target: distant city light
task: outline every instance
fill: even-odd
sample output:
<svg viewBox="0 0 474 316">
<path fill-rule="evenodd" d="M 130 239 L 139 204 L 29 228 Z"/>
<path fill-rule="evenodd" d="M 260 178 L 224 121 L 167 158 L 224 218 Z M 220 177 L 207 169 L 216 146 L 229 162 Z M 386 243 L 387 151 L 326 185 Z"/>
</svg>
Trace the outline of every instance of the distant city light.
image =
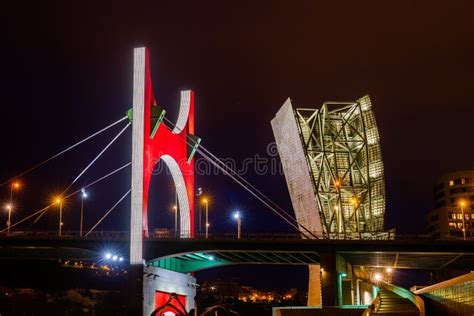
<svg viewBox="0 0 474 316">
<path fill-rule="evenodd" d="M 125 259 L 122 257 L 120 257 L 119 260 L 121 262 Z"/>
</svg>

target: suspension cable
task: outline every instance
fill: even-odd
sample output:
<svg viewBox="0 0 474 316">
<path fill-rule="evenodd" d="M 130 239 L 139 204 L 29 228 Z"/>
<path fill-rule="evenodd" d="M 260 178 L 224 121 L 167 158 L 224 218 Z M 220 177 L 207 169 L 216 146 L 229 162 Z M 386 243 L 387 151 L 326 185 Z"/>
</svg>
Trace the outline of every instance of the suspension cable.
<svg viewBox="0 0 474 316">
<path fill-rule="evenodd" d="M 104 176 L 92 182 L 73 192 L 64 197 L 64 199 L 66 199 L 82 191 L 82 189 L 86 189 L 107 178 L 123 169 L 131 165 L 131 162 L 128 163 L 118 168 Z"/>
<path fill-rule="evenodd" d="M 296 225 L 279 213 L 281 212 L 291 219 L 294 223 L 295 222 L 309 234 L 314 238 L 319 239 L 316 235 L 303 225 L 300 223 L 291 215 L 279 206 L 276 203 L 246 180 L 231 168 L 224 163 L 203 146 L 199 144 L 191 137 L 187 136 L 187 139 L 191 140 L 195 144 L 190 144 L 187 140 L 181 139 L 191 146 L 199 145 L 196 151 L 204 158 L 210 162 L 222 171 L 229 176 L 246 190 L 268 207 L 275 213 L 303 235 L 307 238 L 309 237 L 299 229 Z M 254 190 L 259 193 L 262 197 L 253 192 L 247 187 L 234 177 L 237 177 L 243 182 L 249 186 Z M 171 125 L 174 126 L 174 124 L 170 120 L 165 117 L 164 119 Z M 218 164 L 210 158 L 207 154 L 208 154 L 219 163 Z M 275 206 L 273 207 L 267 203 L 271 203 Z M 277 208 L 280 212 L 274 209 Z"/>
<path fill-rule="evenodd" d="M 34 216 L 50 208 L 53 204 L 51 204 L 30 215 L 15 223 L 11 225 L 10 224 L 10 229 L 25 221 Z M 0 231 L 0 234 L 8 229 L 8 227 Z"/>
<path fill-rule="evenodd" d="M 97 160 L 116 140 L 120 137 L 131 124 L 132 123 L 128 123 L 113 139 L 109 142 L 93 160 L 84 168 L 81 172 L 71 183 L 63 192 L 61 195 L 62 195 L 82 176 Z"/>
<path fill-rule="evenodd" d="M 233 175 L 237 177 L 247 185 L 259 194 L 275 207 L 282 213 L 295 222 L 302 228 L 312 236 L 315 238 L 319 238 L 317 236 L 313 234 L 310 230 L 296 220 L 296 218 L 282 208 L 262 192 L 244 178 L 223 162 L 211 152 L 203 146 L 199 146 L 201 147 L 199 149 L 205 152 L 209 155 L 222 166 L 228 170 L 233 173 Z M 193 139 L 189 137 L 188 139 L 192 140 Z M 198 151 L 201 155 L 202 155 L 202 153 Z"/>
<path fill-rule="evenodd" d="M 131 189 L 129 189 L 111 208 L 105 213 L 103 217 L 101 217 L 97 223 L 85 234 L 85 238 L 86 237 L 102 222 L 116 207 L 117 206 L 124 200 L 131 191 Z"/>
<path fill-rule="evenodd" d="M 128 163 L 118 168 L 104 176 L 98 179 L 71 193 L 64 197 L 64 199 L 66 199 L 78 193 L 83 189 L 85 189 L 94 185 L 102 181 L 116 173 L 127 167 L 131 165 L 131 162 Z M 38 214 L 38 213 L 42 213 L 35 219 L 35 221 L 27 228 L 30 229 L 32 225 L 36 223 L 49 209 L 55 203 L 52 203 L 46 207 L 36 212 L 14 224 L 10 226 L 13 227 Z M 5 231 L 7 228 L 5 229 L 0 231 L 1 232 Z"/>
<path fill-rule="evenodd" d="M 201 151 L 197 150 L 203 158 L 204 158 L 210 162 L 216 167 L 218 168 L 230 177 L 236 182 L 243 188 L 251 194 L 261 202 L 273 211 L 273 212 L 298 231 L 304 236 L 309 239 L 309 236 L 307 235 L 303 232 L 294 224 L 289 220 L 282 215 L 273 207 L 264 200 L 241 182 L 225 169 L 214 161 L 211 158 Z"/>
<path fill-rule="evenodd" d="M 127 119 L 128 117 L 126 116 L 96 132 L 91 135 L 72 145 L 56 154 L 26 170 L 0 184 L 0 188 L 6 185 L 12 181 L 29 173 L 50 161 L 56 158 L 78 146 L 85 142 L 102 133 L 121 122 Z"/>
</svg>

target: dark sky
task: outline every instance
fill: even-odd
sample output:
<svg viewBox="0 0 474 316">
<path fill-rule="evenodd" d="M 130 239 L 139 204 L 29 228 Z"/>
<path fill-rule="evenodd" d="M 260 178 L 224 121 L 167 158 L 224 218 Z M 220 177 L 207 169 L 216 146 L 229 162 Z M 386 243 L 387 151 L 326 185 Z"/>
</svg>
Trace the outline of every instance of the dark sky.
<svg viewBox="0 0 474 316">
<path fill-rule="evenodd" d="M 132 104 L 132 48 L 144 45 L 150 47 L 154 90 L 159 103 L 169 111 L 171 120 L 176 117 L 179 89 L 194 89 L 196 94 L 196 129 L 205 146 L 221 157 L 230 157 L 239 162 L 256 154 L 266 157 L 266 146 L 274 140 L 269 122 L 288 96 L 297 106 L 318 107 L 326 100 L 354 100 L 366 94 L 371 96 L 381 137 L 387 188 L 386 225 L 406 232 L 423 231 L 424 215 L 432 206 L 432 185 L 436 177 L 448 171 L 474 168 L 473 124 L 474 50 L 474 3 L 470 1 L 399 1 L 233 1 L 128 1 L 55 1 L 19 2 L 1 7 L 0 24 L 2 37 L 0 85 L 2 152 L 0 179 L 6 179 L 121 117 Z M 233 209 L 240 208 L 244 214 L 244 231 L 281 231 L 289 228 L 235 184 L 222 176 L 198 177 L 195 182 L 212 196 L 211 221 L 213 230 L 227 231 L 236 229 L 229 217 Z M 116 133 L 112 132 L 23 179 L 25 183 L 15 218 L 20 218 L 45 204 L 51 195 L 65 187 Z M 89 228 L 129 187 L 129 171 L 93 189 L 86 210 L 86 224 Z M 156 177 L 151 185 L 156 197 L 151 208 L 153 228 L 173 225 L 170 207 L 174 195 L 167 177 Z M 94 168 L 79 181 L 78 187 L 130 161 L 130 130 Z M 284 178 L 280 175 L 257 176 L 253 171 L 245 176 L 287 210 L 291 208 Z M 104 221 L 102 229 L 127 229 L 128 204 L 124 203 L 111 218 Z M 65 228 L 77 229 L 79 201 L 73 200 L 65 212 Z M 56 215 L 48 214 L 36 225 L 55 229 Z"/>
</svg>

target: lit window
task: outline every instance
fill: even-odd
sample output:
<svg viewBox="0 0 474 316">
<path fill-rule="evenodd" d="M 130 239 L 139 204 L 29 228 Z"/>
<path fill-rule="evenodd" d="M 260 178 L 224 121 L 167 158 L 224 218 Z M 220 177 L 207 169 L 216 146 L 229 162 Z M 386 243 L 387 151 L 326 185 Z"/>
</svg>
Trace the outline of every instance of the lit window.
<svg viewBox="0 0 474 316">
<path fill-rule="evenodd" d="M 473 219 L 474 221 L 474 213 L 471 214 L 471 219 Z"/>
<path fill-rule="evenodd" d="M 451 227 L 456 227 L 456 223 L 452 222 L 450 222 L 449 225 Z"/>
<path fill-rule="evenodd" d="M 454 180 L 449 180 L 449 186 L 454 186 Z"/>
<path fill-rule="evenodd" d="M 462 228 L 462 223 L 457 223 L 458 227 L 458 228 Z"/>
<path fill-rule="evenodd" d="M 466 183 L 466 179 L 464 178 L 461 179 L 461 184 L 465 184 Z"/>
</svg>

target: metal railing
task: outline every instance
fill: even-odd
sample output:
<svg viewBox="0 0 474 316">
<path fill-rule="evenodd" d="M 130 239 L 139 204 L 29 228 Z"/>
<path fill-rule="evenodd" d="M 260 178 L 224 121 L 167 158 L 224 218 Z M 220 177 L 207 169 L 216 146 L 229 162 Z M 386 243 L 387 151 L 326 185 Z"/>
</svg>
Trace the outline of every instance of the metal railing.
<svg viewBox="0 0 474 316">
<path fill-rule="evenodd" d="M 464 237 L 457 237 L 448 235 L 435 237 L 427 234 L 396 234 L 388 232 L 376 232 L 356 234 L 333 234 L 323 237 L 324 235 L 320 232 L 314 232 L 314 236 L 321 236 L 320 240 L 362 240 L 395 241 L 399 240 L 408 241 L 412 240 L 414 241 L 445 240 L 462 241 Z M 150 231 L 148 237 L 144 238 L 148 240 L 159 239 L 171 239 L 223 240 L 238 239 L 237 233 L 214 233 L 207 236 L 203 233 L 195 232 L 192 238 L 189 231 L 176 231 L 169 229 L 157 229 L 159 230 Z M 79 231 L 71 230 L 62 231 L 61 238 L 71 238 L 94 239 L 100 238 L 107 239 L 129 239 L 130 231 L 106 231 L 100 230 L 91 232 L 88 236 L 81 236 Z M 240 239 L 249 240 L 299 240 L 304 239 L 299 233 L 277 233 L 269 232 L 267 233 L 241 233 Z M 58 231 L 28 230 L 12 230 L 8 236 L 6 232 L 0 234 L 0 238 L 9 237 L 52 237 L 59 238 Z M 467 237 L 466 241 L 474 241 L 474 237 Z"/>
</svg>

